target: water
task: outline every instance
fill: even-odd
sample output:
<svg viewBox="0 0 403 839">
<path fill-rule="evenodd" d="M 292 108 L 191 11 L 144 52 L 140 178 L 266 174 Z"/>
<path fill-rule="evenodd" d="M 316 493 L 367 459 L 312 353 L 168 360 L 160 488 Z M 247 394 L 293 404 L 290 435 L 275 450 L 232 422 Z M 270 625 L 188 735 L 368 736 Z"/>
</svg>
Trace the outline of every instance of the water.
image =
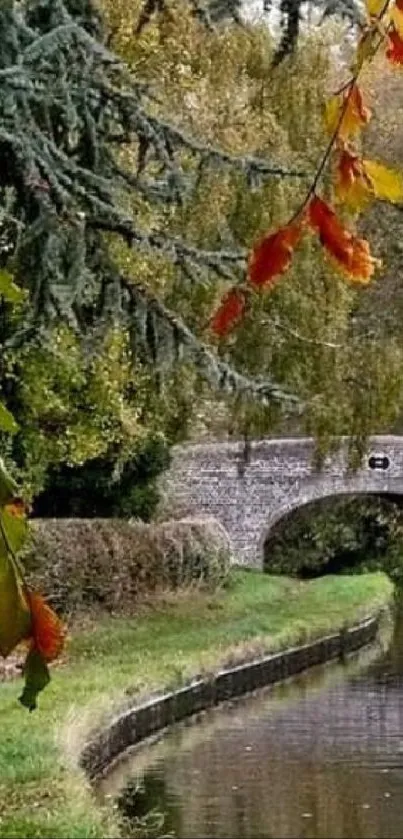
<svg viewBox="0 0 403 839">
<path fill-rule="evenodd" d="M 165 813 L 164 831 L 183 839 L 227 837 L 238 839 L 315 837 L 322 839 L 399 839 L 403 836 L 403 611 L 396 625 L 393 641 L 387 654 L 373 647 L 345 664 L 318 668 L 288 684 L 269 689 L 237 702 L 232 707 L 207 713 L 201 722 L 176 727 L 155 745 L 144 748 L 120 763 L 103 784 L 103 791 L 117 798 L 123 811 L 129 818 L 155 808 Z"/>
</svg>

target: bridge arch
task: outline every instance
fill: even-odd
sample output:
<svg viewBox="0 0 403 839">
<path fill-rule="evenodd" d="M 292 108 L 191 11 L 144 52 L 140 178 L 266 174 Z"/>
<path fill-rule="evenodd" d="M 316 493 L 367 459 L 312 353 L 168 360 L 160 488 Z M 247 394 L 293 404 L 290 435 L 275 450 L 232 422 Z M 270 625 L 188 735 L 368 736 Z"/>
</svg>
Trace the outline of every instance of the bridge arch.
<svg viewBox="0 0 403 839">
<path fill-rule="evenodd" d="M 312 516 L 315 516 L 315 512 L 319 511 L 321 502 L 343 498 L 353 498 L 357 500 L 374 499 L 390 500 L 398 504 L 399 500 L 403 507 L 403 491 L 401 494 L 380 492 L 378 489 L 375 491 L 367 490 L 364 492 L 358 492 L 352 491 L 335 493 L 316 496 L 302 503 L 298 503 L 292 506 L 285 506 L 283 510 L 280 510 L 276 516 L 270 519 L 268 524 L 263 530 L 257 545 L 257 554 L 258 564 L 270 571 L 270 555 L 268 552 L 267 545 L 277 526 L 290 519 L 290 526 L 292 526 L 292 516 L 294 512 L 303 511 L 307 508 L 311 508 Z"/>
<path fill-rule="evenodd" d="M 254 440 L 245 462 L 242 443 L 220 442 L 182 446 L 174 449 L 172 464 L 163 480 L 164 514 L 172 516 L 212 516 L 217 518 L 227 530 L 233 547 L 234 562 L 252 567 L 263 568 L 264 543 L 270 530 L 286 515 L 296 509 L 314 501 L 333 496 L 350 495 L 386 495 L 403 496 L 403 437 L 384 436 L 371 438 L 362 466 L 354 473 L 348 468 L 347 447 L 348 440 L 342 440 L 340 450 L 326 461 L 320 470 L 314 467 L 314 441 L 306 438 Z"/>
</svg>

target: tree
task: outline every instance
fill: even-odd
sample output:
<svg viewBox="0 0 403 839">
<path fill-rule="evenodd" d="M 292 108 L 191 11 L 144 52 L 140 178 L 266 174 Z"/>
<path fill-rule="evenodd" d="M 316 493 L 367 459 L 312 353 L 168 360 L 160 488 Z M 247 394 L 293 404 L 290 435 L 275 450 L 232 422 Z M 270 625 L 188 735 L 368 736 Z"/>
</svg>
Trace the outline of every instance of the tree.
<svg viewBox="0 0 403 839">
<path fill-rule="evenodd" d="M 254 156 L 233 156 L 192 137 L 155 114 L 154 94 L 105 47 L 100 17 L 88 0 L 34 0 L 20 4 L 7 0 L 0 9 L 1 52 L 0 71 L 2 79 L 0 153 L 5 163 L 0 182 L 4 219 L 8 234 L 3 260 L 12 270 L 17 282 L 29 291 L 30 300 L 21 330 L 11 336 L 8 343 L 14 347 L 29 336 L 40 336 L 40 330 L 62 321 L 85 334 L 87 346 L 95 343 L 102 325 L 114 318 L 127 325 L 133 347 L 156 365 L 186 353 L 205 376 L 225 390 L 259 393 L 264 399 L 287 400 L 287 395 L 270 380 L 257 383 L 237 372 L 210 350 L 176 314 L 168 309 L 139 281 L 133 281 L 115 267 L 104 237 L 112 235 L 144 254 L 152 252 L 172 261 L 178 277 L 190 277 L 193 283 L 211 282 L 215 278 L 241 275 L 247 253 L 224 231 L 216 248 L 203 249 L 193 240 L 167 234 L 162 226 L 150 232 L 142 226 L 142 216 L 149 206 L 168 207 L 173 203 L 185 204 L 201 170 L 218 166 L 236 169 L 245 181 L 299 175 L 276 163 Z M 125 166 L 119 151 L 136 140 L 138 170 Z M 128 211 L 125 197 L 134 189 L 140 200 L 135 217 Z"/>
<path fill-rule="evenodd" d="M 324 453 L 336 436 L 353 432 L 352 448 L 361 451 L 368 433 L 389 427 L 398 412 L 401 399 L 401 349 L 384 334 L 374 345 L 373 336 L 358 330 L 354 318 L 361 290 L 348 285 L 326 264 L 316 243 L 305 239 L 288 272 L 269 294 L 251 295 L 242 326 L 220 341 L 219 351 L 249 377 L 272 376 L 283 388 L 297 394 L 304 407 L 303 413 L 287 420 L 276 403 L 263 404 L 238 394 L 217 406 L 217 395 L 207 391 L 198 402 L 197 434 L 204 428 L 214 435 L 232 430 L 237 436 L 267 433 L 275 429 L 314 433 Z M 211 32 L 198 25 L 191 14 L 172 17 L 154 16 L 137 40 L 131 37 L 131 23 L 139 18 L 141 4 L 104 0 L 102 7 L 113 36 L 112 45 L 136 74 L 140 73 L 158 94 L 160 115 L 169 113 L 188 133 L 200 131 L 211 144 L 224 146 L 232 155 L 281 154 L 281 165 L 314 171 L 319 148 L 327 143 L 321 114 L 335 68 L 329 59 L 329 45 L 334 39 L 334 29 L 302 37 L 293 61 L 272 69 L 276 44 L 265 26 L 229 27 Z M 248 190 L 238 173 L 206 169 L 185 208 L 173 207 L 164 222 L 168 231 L 197 237 L 199 245 L 207 249 L 217 242 L 217 231 L 225 230 L 248 251 L 268 228 L 277 226 L 294 213 L 306 190 L 305 179 L 271 179 Z M 196 286 L 176 281 L 171 264 L 113 248 L 115 255 L 131 276 L 141 273 L 164 301 L 184 313 L 194 329 L 205 331 L 214 304 L 231 280 Z M 151 228 L 156 218 L 149 213 L 147 221 Z M 386 380 L 381 372 L 386 368 L 391 372 Z"/>
<path fill-rule="evenodd" d="M 335 157 L 338 200 L 351 205 L 353 197 L 402 199 L 399 178 L 380 164 L 363 158 L 350 140 L 370 119 L 358 81 L 363 66 L 385 42 L 389 59 L 400 64 L 403 46 L 400 36 L 399 5 L 394 4 L 386 28 L 382 28 L 388 9 L 371 0 L 367 27 L 362 37 L 351 77 L 331 101 L 326 112 L 330 138 L 315 173 L 291 216 L 256 242 L 240 244 L 239 215 L 218 229 L 210 229 L 208 247 L 201 243 L 197 231 L 185 225 L 185 236 L 174 227 L 186 216 L 207 172 L 228 171 L 228 179 L 237 178 L 240 199 L 253 190 L 264 190 L 268 178 L 291 178 L 298 183 L 307 174 L 300 165 L 268 160 L 268 154 L 232 153 L 192 134 L 164 115 L 154 90 L 107 49 L 100 16 L 87 0 L 4 0 L 0 8 L 1 47 L 0 52 L 0 153 L 4 162 L 0 182 L 3 228 L 2 263 L 30 295 L 19 329 L 4 337 L 7 350 L 43 340 L 43 334 L 63 323 L 82 337 L 82 347 L 92 353 L 106 329 L 117 322 L 127 332 L 133 357 L 150 361 L 158 376 L 177 359 L 191 359 L 201 375 L 238 398 L 253 395 L 266 404 L 299 405 L 301 401 L 270 376 L 251 375 L 247 367 L 257 367 L 257 358 L 240 370 L 233 367 L 225 341 L 216 352 L 204 342 L 197 319 L 192 328 L 142 280 L 149 254 L 171 264 L 175 280 L 201 288 L 216 284 L 227 289 L 210 325 L 221 340 L 243 318 L 243 327 L 262 299 L 260 291 L 271 287 L 290 266 L 295 249 L 301 245 L 301 254 L 313 252 L 319 246 L 305 240 L 310 230 L 352 282 L 368 283 L 377 264 L 366 241 L 350 229 L 327 201 L 333 179 L 328 164 Z M 21 699 L 31 707 L 48 678 L 46 664 L 60 649 L 62 633 L 56 619 L 27 587 L 15 553 L 21 539 L 9 541 L 21 517 L 21 505 L 5 472 L 2 477 L 3 492 L 1 565 L 9 582 L 3 593 L 8 609 L 3 621 L 1 650 L 5 655 L 21 637 L 33 637 L 27 665 L 27 688 Z M 116 249 L 116 240 L 145 258 L 135 277 L 127 272 Z M 158 6 L 164 25 L 169 27 L 173 13 L 166 3 L 147 3 L 150 14 Z M 316 423 L 329 430 L 329 417 L 321 393 Z M 363 417 L 367 389 L 359 384 L 356 417 Z M 339 345 L 321 338 L 317 345 L 337 352 Z M 334 297 L 330 274 L 326 270 L 323 284 Z M 6 273 L 4 296 L 9 296 L 11 281 Z M 342 423 L 338 417 L 331 427 L 339 431 Z M 345 312 L 343 328 L 348 336 Z M 133 169 L 133 150 L 138 164 Z"/>
</svg>

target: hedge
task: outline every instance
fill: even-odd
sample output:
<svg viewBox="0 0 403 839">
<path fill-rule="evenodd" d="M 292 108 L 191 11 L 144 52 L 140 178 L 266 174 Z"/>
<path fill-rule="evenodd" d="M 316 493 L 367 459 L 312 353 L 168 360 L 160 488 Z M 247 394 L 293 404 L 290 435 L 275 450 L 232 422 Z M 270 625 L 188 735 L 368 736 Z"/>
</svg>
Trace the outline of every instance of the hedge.
<svg viewBox="0 0 403 839">
<path fill-rule="evenodd" d="M 41 590 L 59 612 L 71 614 L 97 607 L 110 613 L 130 613 L 140 599 L 157 590 L 175 589 L 197 584 L 213 589 L 223 584 L 228 576 L 231 558 L 229 539 L 223 527 L 215 519 L 185 519 L 152 524 L 142 522 L 111 519 L 46 519 L 31 521 L 31 538 L 22 558 L 30 583 Z"/>
</svg>

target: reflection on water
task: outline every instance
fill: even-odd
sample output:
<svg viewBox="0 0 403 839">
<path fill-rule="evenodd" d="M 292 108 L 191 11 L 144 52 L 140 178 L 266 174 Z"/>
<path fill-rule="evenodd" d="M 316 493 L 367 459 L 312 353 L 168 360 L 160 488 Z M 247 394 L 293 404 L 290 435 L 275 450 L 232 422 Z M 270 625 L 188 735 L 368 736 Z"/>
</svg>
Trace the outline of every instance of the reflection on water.
<svg viewBox="0 0 403 839">
<path fill-rule="evenodd" d="M 229 709 L 209 713 L 200 724 L 175 728 L 159 743 L 141 751 L 117 767 L 104 783 L 103 790 L 119 797 L 122 808 L 129 817 L 155 807 L 166 812 L 165 829 L 180 837 L 276 838 L 313 837 L 320 839 L 382 839 L 403 837 L 403 613 L 396 626 L 394 640 L 387 654 L 367 650 L 346 665 L 320 668 L 289 683 L 237 702 Z M 139 777 L 143 784 L 141 792 L 136 791 Z"/>
</svg>

